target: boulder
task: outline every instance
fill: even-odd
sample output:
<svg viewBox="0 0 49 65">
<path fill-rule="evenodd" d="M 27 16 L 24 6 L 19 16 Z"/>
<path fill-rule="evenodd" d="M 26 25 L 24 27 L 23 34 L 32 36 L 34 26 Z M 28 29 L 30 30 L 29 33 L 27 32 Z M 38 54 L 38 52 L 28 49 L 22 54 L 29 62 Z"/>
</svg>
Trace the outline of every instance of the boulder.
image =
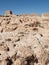
<svg viewBox="0 0 49 65">
<path fill-rule="evenodd" d="M 12 11 L 8 10 L 6 11 L 5 12 L 6 17 L 7 16 L 12 15 Z"/>
</svg>

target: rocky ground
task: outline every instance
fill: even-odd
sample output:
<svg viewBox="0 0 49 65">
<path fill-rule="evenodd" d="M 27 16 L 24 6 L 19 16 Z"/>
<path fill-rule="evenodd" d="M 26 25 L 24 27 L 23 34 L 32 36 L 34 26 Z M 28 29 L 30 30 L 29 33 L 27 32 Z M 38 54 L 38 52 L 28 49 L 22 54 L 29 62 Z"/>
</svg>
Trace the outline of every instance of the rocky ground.
<svg viewBox="0 0 49 65">
<path fill-rule="evenodd" d="M 18 15 L 12 14 L 12 11 L 7 11 L 6 10 L 5 15 L 0 15 L 0 65 L 49 65 L 49 14 L 43 14 L 40 16 L 39 16 L 36 14 L 29 14 L 31 15 L 25 14 L 26 15 L 22 14 L 24 15 Z"/>
</svg>

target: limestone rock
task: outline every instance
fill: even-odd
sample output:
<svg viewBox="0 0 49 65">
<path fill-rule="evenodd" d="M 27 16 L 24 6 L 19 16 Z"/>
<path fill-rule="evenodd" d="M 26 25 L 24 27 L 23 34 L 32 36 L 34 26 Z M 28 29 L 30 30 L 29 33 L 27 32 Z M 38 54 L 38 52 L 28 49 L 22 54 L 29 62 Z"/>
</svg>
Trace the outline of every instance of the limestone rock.
<svg viewBox="0 0 49 65">
<path fill-rule="evenodd" d="M 28 15 L 30 14 L 18 15 L 18 16 L 14 14 L 11 13 L 13 12 L 9 10 L 5 12 L 5 16 L 0 16 L 0 65 L 49 65 L 49 14 L 43 14 L 42 16 L 38 16 L 37 14 Z"/>
<path fill-rule="evenodd" d="M 12 11 L 8 10 L 6 11 L 5 12 L 6 17 L 7 16 L 12 15 Z"/>
<path fill-rule="evenodd" d="M 42 15 L 42 16 L 49 17 L 49 13 L 45 13 L 43 14 Z"/>
</svg>

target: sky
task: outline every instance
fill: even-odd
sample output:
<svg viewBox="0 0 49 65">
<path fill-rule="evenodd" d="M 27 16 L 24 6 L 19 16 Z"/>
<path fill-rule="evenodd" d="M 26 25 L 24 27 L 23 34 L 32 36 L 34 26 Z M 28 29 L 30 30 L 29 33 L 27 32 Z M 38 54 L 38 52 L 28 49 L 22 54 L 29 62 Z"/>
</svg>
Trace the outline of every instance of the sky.
<svg viewBox="0 0 49 65">
<path fill-rule="evenodd" d="M 14 14 L 30 14 L 35 13 L 40 14 L 45 13 L 49 13 L 49 0 L 0 0 L 0 14 L 5 14 L 3 13 L 7 10 L 9 10 L 13 11 Z"/>
</svg>

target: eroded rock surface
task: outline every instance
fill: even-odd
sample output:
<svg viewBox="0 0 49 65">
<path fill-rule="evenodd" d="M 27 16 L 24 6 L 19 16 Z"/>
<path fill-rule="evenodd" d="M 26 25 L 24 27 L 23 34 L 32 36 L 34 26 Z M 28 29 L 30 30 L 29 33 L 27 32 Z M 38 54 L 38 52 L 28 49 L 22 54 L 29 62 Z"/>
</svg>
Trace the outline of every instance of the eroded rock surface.
<svg viewBox="0 0 49 65">
<path fill-rule="evenodd" d="M 45 17 L 47 16 L 41 15 L 43 16 L 33 15 L 18 15 L 18 16 L 13 14 L 9 11 L 6 13 L 8 16 L 0 16 L 0 65 L 49 65 L 49 16 Z M 8 14 L 12 14 L 12 15 L 8 15 Z"/>
</svg>

